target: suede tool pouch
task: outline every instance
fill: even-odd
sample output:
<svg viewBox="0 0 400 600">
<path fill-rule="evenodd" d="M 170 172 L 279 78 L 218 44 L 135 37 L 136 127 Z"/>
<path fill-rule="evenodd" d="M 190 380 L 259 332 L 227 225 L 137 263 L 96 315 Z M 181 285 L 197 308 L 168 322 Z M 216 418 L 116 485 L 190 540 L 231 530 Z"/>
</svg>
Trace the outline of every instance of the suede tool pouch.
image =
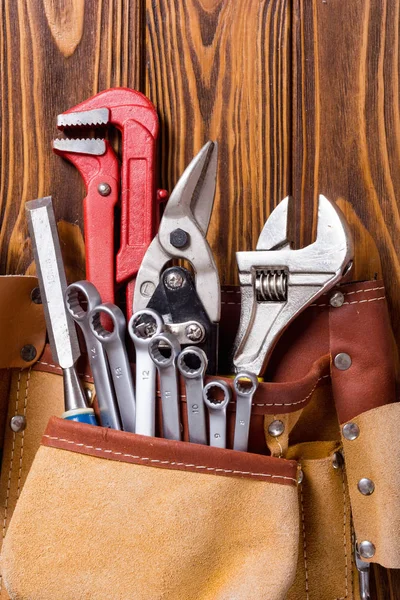
<svg viewBox="0 0 400 600">
<path fill-rule="evenodd" d="M 62 420 L 54 417 L 50 421 L 20 497 L 6 536 L 2 553 L 2 574 L 11 598 L 29 600 L 125 599 L 150 600 L 233 600 L 263 598 L 283 600 L 295 577 L 299 528 L 296 461 L 141 436 Z"/>
</svg>

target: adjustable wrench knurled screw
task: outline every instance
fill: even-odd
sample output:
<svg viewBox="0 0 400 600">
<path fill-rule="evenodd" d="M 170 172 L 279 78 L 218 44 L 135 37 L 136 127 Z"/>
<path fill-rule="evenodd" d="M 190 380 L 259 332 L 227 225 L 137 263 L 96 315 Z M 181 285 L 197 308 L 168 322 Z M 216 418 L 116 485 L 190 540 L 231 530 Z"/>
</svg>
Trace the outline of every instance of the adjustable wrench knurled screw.
<svg viewBox="0 0 400 600">
<path fill-rule="evenodd" d="M 78 281 L 68 286 L 65 295 L 65 303 L 68 311 L 74 320 L 81 328 L 85 341 L 97 396 L 100 415 L 100 421 L 102 426 L 120 430 L 121 426 L 120 418 L 118 408 L 116 402 L 109 369 L 105 352 L 102 344 L 95 336 L 90 327 L 89 314 L 92 309 L 101 304 L 101 298 L 95 286 L 88 281 Z M 86 306 L 82 305 L 85 301 Z"/>
<path fill-rule="evenodd" d="M 181 423 L 179 411 L 179 400 L 178 383 L 176 365 L 176 359 L 180 351 L 180 345 L 175 336 L 169 333 L 162 333 L 152 338 L 149 345 L 149 354 L 158 369 L 160 380 L 160 387 L 162 407 L 163 435 L 166 439 L 181 440 Z"/>
<path fill-rule="evenodd" d="M 91 330 L 96 338 L 103 346 L 106 351 L 114 385 L 123 428 L 126 431 L 135 433 L 135 397 L 131 370 L 125 344 L 126 321 L 122 311 L 116 306 L 110 303 L 104 303 L 94 308 L 89 315 L 89 323 Z M 113 327 L 112 331 L 106 330 L 101 323 L 101 315 L 106 315 L 111 319 Z"/>
<path fill-rule="evenodd" d="M 145 309 L 136 312 L 131 318 L 128 324 L 128 332 L 134 344 L 136 352 L 136 433 L 154 437 L 155 433 L 156 386 L 156 367 L 149 355 L 148 348 L 153 337 L 161 333 L 164 325 L 163 320 L 157 312 L 150 309 Z"/>
<path fill-rule="evenodd" d="M 226 409 L 231 397 L 231 389 L 223 380 L 216 380 L 208 383 L 204 386 L 203 393 L 203 399 L 208 409 L 209 415 L 210 446 L 222 448 L 226 448 Z"/>
<path fill-rule="evenodd" d="M 180 353 L 177 360 L 177 366 L 181 374 L 185 381 L 188 425 L 189 441 L 194 443 L 207 444 L 206 416 L 203 398 L 203 380 L 207 365 L 207 357 L 204 351 L 197 347 L 189 346 Z"/>
<path fill-rule="evenodd" d="M 251 414 L 252 402 L 253 397 L 258 385 L 258 379 L 254 374 L 246 371 L 242 371 L 235 376 L 233 384 L 236 394 L 236 414 L 234 438 L 233 449 L 240 451 L 247 451 L 248 447 L 249 430 Z"/>
</svg>

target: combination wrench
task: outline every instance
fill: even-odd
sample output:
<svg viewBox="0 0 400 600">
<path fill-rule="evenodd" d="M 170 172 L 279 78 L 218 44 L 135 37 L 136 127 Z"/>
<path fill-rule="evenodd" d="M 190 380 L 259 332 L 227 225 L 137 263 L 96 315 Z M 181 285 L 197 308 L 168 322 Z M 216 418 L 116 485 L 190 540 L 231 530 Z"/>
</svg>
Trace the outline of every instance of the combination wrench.
<svg viewBox="0 0 400 600">
<path fill-rule="evenodd" d="M 191 442 L 207 445 L 207 436 L 205 408 L 203 398 L 204 374 L 207 367 L 207 356 L 201 348 L 194 346 L 189 346 L 180 353 L 177 360 L 177 366 L 185 382 L 189 440 Z"/>
<path fill-rule="evenodd" d="M 125 346 L 125 335 L 126 325 L 125 318 L 121 310 L 116 306 L 110 303 L 105 303 L 97 306 L 89 312 L 89 326 L 96 339 L 102 344 L 107 355 L 112 377 L 122 423 L 123 431 L 135 432 L 135 397 L 132 376 L 128 357 Z M 106 315 L 112 322 L 113 330 L 109 331 L 104 328 L 101 322 L 101 315 Z"/>
<path fill-rule="evenodd" d="M 231 389 L 223 380 L 216 380 L 208 383 L 204 386 L 203 393 L 203 399 L 208 409 L 209 415 L 210 446 L 221 448 L 226 448 L 226 409 L 231 397 Z"/>
<path fill-rule="evenodd" d="M 100 416 L 100 422 L 102 426 L 118 430 L 122 430 L 119 413 L 111 380 L 110 372 L 105 352 L 102 343 L 96 338 L 91 329 L 89 323 L 89 313 L 96 307 L 101 304 L 101 300 L 100 295 L 94 285 L 88 281 L 78 281 L 68 286 L 65 293 L 65 304 L 68 311 L 74 320 L 80 327 L 84 337 L 86 345 L 97 398 Z"/>
<path fill-rule="evenodd" d="M 160 386 L 162 409 L 163 433 L 165 439 L 181 440 L 181 423 L 179 411 L 179 401 L 178 382 L 176 366 L 176 359 L 180 352 L 180 345 L 175 336 L 169 333 L 163 333 L 154 337 L 150 342 L 148 351 L 151 358 L 158 369 L 160 380 Z"/>
<path fill-rule="evenodd" d="M 161 316 L 156 312 L 150 309 L 146 309 L 135 312 L 129 321 L 128 326 L 128 332 L 134 344 L 136 352 L 136 433 L 154 437 L 155 433 L 156 386 L 156 367 L 149 354 L 148 348 L 153 337 L 161 333 L 164 325 Z"/>
<path fill-rule="evenodd" d="M 249 431 L 253 396 L 258 386 L 258 379 L 254 374 L 246 371 L 241 371 L 236 376 L 234 380 L 233 385 L 236 395 L 236 414 L 233 449 L 240 451 L 247 451 L 248 447 Z"/>
</svg>

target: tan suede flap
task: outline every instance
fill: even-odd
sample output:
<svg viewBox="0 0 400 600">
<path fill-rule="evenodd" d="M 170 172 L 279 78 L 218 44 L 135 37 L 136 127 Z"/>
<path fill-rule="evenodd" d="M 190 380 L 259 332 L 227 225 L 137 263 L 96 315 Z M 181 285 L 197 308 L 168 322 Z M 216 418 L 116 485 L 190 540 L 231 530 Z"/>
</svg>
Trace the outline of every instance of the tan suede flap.
<svg viewBox="0 0 400 600">
<path fill-rule="evenodd" d="M 295 577 L 299 528 L 297 490 L 295 486 L 238 477 L 217 476 L 213 473 L 176 470 L 109 460 L 42 445 L 37 454 L 10 524 L 2 551 L 2 570 L 5 583 L 11 598 L 35 600 L 101 600 L 105 598 L 141 600 L 252 600 L 260 598 L 283 600 Z"/>
<path fill-rule="evenodd" d="M 343 439 L 347 476 L 356 537 L 358 542 L 369 541 L 375 546 L 375 553 L 370 562 L 376 562 L 387 568 L 400 568 L 400 402 L 373 409 L 358 416 L 350 421 L 359 426 L 359 436 L 353 440 Z M 358 488 L 358 482 L 363 478 L 370 478 L 376 487 L 371 495 L 363 495 Z"/>
<path fill-rule="evenodd" d="M 32 291 L 39 287 L 37 277 L 23 276 L 0 276 L 0 338 L 3 342 L 0 346 L 0 369 L 14 367 L 23 368 L 31 366 L 40 356 L 44 347 L 46 336 L 46 327 L 42 305 L 34 302 L 31 297 Z"/>
</svg>

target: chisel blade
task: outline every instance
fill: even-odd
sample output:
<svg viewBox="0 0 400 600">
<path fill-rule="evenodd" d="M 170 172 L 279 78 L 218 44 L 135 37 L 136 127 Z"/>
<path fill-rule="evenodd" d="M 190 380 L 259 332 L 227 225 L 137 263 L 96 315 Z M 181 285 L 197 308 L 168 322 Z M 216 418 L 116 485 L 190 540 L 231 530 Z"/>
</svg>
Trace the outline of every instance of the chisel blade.
<svg viewBox="0 0 400 600">
<path fill-rule="evenodd" d="M 49 196 L 27 202 L 25 206 L 30 236 L 32 241 L 32 247 L 36 265 L 42 301 L 44 309 L 49 338 L 53 359 L 64 369 L 72 367 L 80 355 L 78 340 L 75 325 L 65 306 L 64 297 L 67 284 L 51 197 Z"/>
</svg>

